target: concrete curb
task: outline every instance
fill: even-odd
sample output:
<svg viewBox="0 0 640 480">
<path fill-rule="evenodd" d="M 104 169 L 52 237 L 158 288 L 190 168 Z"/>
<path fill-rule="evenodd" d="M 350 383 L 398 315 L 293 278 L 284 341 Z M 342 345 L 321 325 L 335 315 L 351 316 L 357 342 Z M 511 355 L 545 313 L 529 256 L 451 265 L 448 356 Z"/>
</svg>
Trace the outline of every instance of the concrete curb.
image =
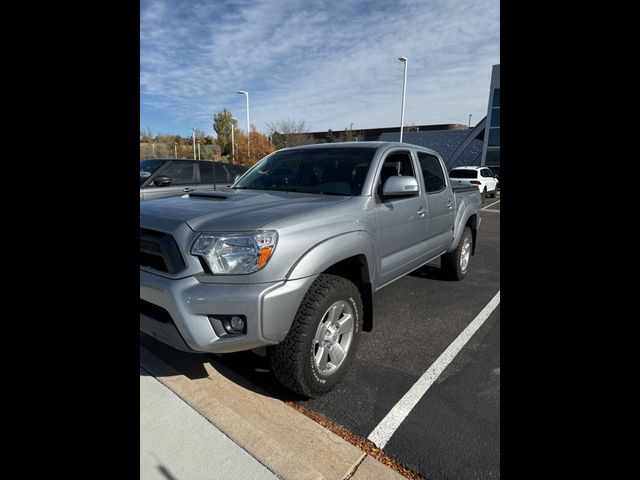
<svg viewBox="0 0 640 480">
<path fill-rule="evenodd" d="M 190 379 L 145 348 L 140 346 L 140 364 L 145 369 L 276 475 L 284 480 L 336 480 L 376 478 L 392 480 L 405 479 L 400 474 L 366 454 L 348 442 L 282 402 L 269 396 L 256 387 L 250 390 L 231 380 L 236 374 L 225 370 L 223 374 L 206 361 L 203 366 L 207 375 L 200 378 Z"/>
</svg>

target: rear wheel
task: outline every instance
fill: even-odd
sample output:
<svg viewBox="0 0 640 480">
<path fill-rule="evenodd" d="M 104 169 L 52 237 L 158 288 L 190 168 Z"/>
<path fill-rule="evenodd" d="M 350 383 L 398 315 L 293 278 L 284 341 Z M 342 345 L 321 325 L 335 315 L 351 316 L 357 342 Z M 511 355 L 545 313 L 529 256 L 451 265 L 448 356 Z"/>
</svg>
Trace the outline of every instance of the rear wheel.
<svg viewBox="0 0 640 480">
<path fill-rule="evenodd" d="M 466 276 L 473 243 L 473 239 L 471 229 L 466 226 L 458 245 L 454 251 L 442 255 L 441 260 L 441 267 L 447 277 L 453 280 L 461 280 Z"/>
<path fill-rule="evenodd" d="M 490 195 L 490 198 L 495 198 L 496 196 L 497 188 L 496 186 L 496 190 L 495 188 Z"/>
<path fill-rule="evenodd" d="M 285 387 L 305 397 L 314 398 L 328 392 L 343 378 L 356 351 L 361 325 L 363 308 L 359 290 L 353 283 L 344 278 L 332 275 L 322 274 L 311 285 L 299 308 L 292 325 L 284 341 L 270 349 L 270 362 L 275 376 Z"/>
</svg>

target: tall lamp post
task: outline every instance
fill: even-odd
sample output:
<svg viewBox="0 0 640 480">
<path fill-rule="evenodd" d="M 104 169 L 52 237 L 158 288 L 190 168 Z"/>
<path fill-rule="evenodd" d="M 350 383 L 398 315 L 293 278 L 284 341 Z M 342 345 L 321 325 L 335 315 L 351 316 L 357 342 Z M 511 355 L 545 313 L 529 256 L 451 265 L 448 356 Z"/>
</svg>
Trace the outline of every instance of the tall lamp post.
<svg viewBox="0 0 640 480">
<path fill-rule="evenodd" d="M 234 124 L 235 118 L 231 117 L 231 132 L 232 152 L 232 164 L 235 160 L 235 146 L 234 131 L 235 127 Z"/>
<path fill-rule="evenodd" d="M 403 82 L 402 101 L 401 116 L 400 135 L 400 142 L 404 141 L 403 140 L 403 129 L 404 119 L 405 101 L 406 87 L 407 71 L 407 67 L 408 61 L 406 57 L 400 57 L 398 58 L 404 65 L 404 73 Z"/>
<path fill-rule="evenodd" d="M 193 156 L 194 160 L 196 159 L 196 155 L 195 136 L 195 127 L 193 127 L 192 132 L 193 151 Z"/>
<path fill-rule="evenodd" d="M 469 119 L 468 126 L 470 129 L 471 121 L 472 114 L 469 114 Z"/>
<path fill-rule="evenodd" d="M 177 159 L 177 143 L 174 143 L 174 149 L 175 159 Z"/>
<path fill-rule="evenodd" d="M 250 131 L 249 110 L 249 93 L 246 91 L 241 91 L 243 90 L 236 92 L 239 94 L 245 95 L 246 97 L 246 105 L 247 127 L 247 150 L 248 148 L 247 157 L 251 156 L 250 155 Z"/>
<path fill-rule="evenodd" d="M 202 142 L 198 141 L 198 160 L 201 160 L 201 143 Z"/>
</svg>

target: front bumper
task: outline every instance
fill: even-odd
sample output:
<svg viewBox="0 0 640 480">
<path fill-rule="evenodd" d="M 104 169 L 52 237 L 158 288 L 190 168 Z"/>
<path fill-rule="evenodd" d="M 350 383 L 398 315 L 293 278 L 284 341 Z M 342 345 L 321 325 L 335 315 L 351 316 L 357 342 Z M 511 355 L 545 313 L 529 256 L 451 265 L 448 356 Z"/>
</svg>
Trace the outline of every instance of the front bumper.
<svg viewBox="0 0 640 480">
<path fill-rule="evenodd" d="M 221 353 L 241 351 L 278 343 L 284 339 L 303 298 L 316 276 L 293 280 L 254 284 L 233 284 L 201 283 L 193 277 L 170 279 L 140 270 L 140 299 L 165 310 L 169 316 L 160 320 L 152 315 L 140 313 L 140 330 L 175 348 L 187 351 Z M 209 319 L 209 315 L 245 315 L 247 324 L 247 333 L 241 336 L 218 337 Z"/>
</svg>

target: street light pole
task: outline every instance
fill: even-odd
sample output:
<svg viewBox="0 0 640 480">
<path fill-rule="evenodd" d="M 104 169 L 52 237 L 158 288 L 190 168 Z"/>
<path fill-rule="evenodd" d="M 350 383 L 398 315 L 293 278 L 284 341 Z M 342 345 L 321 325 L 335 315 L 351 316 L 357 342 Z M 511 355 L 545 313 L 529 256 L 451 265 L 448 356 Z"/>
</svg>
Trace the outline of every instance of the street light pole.
<svg viewBox="0 0 640 480">
<path fill-rule="evenodd" d="M 201 160 L 201 142 L 198 142 L 198 160 Z"/>
<path fill-rule="evenodd" d="M 249 95 L 248 91 L 239 91 L 236 93 L 241 94 L 246 96 L 246 105 L 247 127 L 247 150 L 248 148 L 247 157 L 251 156 L 250 155 L 250 136 L 249 103 Z"/>
<path fill-rule="evenodd" d="M 235 148 L 234 129 L 235 129 L 234 124 L 235 119 L 232 116 L 231 121 L 231 132 L 232 152 L 232 163 L 234 162 L 235 158 Z"/>
<path fill-rule="evenodd" d="M 175 159 L 177 159 L 177 143 L 174 143 L 174 149 Z"/>
<path fill-rule="evenodd" d="M 193 127 L 192 132 L 193 153 L 193 157 L 195 161 L 196 158 L 196 154 L 195 139 L 195 127 Z"/>
<path fill-rule="evenodd" d="M 472 114 L 469 114 L 469 121 L 468 126 L 470 129 L 471 121 Z"/>
<path fill-rule="evenodd" d="M 403 80 L 402 103 L 401 114 L 400 137 L 400 142 L 404 141 L 403 140 L 403 131 L 404 119 L 405 101 L 406 87 L 407 71 L 408 59 L 405 57 L 401 57 L 397 58 L 404 64 L 404 76 Z"/>
</svg>

